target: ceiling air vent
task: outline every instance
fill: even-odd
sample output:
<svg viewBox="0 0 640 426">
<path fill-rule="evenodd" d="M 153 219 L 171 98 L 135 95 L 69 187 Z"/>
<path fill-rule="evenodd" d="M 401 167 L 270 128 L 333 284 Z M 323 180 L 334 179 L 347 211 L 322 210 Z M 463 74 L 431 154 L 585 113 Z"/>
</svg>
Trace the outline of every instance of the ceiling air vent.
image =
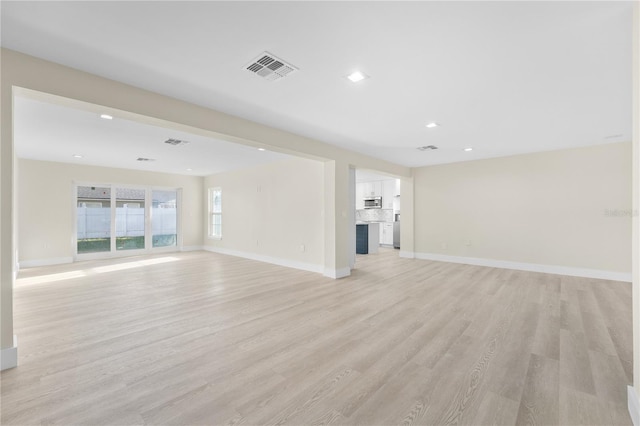
<svg viewBox="0 0 640 426">
<path fill-rule="evenodd" d="M 163 143 L 168 144 L 174 146 L 179 146 L 189 144 L 189 142 L 188 141 L 171 138 L 169 138 Z"/>
<path fill-rule="evenodd" d="M 418 147 L 417 149 L 421 151 L 434 150 L 438 149 L 438 147 L 433 145 L 430 145 L 426 146 Z"/>
<path fill-rule="evenodd" d="M 290 64 L 289 64 L 273 55 L 267 52 L 265 52 L 249 63 L 245 68 L 249 71 L 259 76 L 271 81 L 278 80 L 298 70 L 297 68 Z"/>
<path fill-rule="evenodd" d="M 142 157 L 140 157 L 136 159 L 136 161 L 145 162 L 151 162 L 156 160 L 154 159 L 146 158 Z"/>
</svg>

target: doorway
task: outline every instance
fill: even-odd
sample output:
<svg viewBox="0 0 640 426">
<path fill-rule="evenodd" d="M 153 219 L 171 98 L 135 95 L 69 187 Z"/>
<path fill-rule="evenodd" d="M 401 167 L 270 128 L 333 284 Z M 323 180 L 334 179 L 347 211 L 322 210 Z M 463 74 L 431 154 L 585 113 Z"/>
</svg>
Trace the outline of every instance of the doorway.
<svg viewBox="0 0 640 426">
<path fill-rule="evenodd" d="M 397 177 L 370 170 L 356 169 L 354 175 L 354 204 L 353 208 L 355 215 L 354 219 L 356 232 L 355 254 L 377 254 L 379 250 L 400 250 L 400 181 Z"/>
<path fill-rule="evenodd" d="M 76 259 L 84 260 L 91 258 L 110 257 L 124 252 L 128 255 L 145 253 L 161 248 L 165 250 L 178 247 L 178 209 L 179 189 L 158 189 L 117 185 L 88 185 L 75 185 L 75 219 L 76 227 L 74 247 Z"/>
</svg>

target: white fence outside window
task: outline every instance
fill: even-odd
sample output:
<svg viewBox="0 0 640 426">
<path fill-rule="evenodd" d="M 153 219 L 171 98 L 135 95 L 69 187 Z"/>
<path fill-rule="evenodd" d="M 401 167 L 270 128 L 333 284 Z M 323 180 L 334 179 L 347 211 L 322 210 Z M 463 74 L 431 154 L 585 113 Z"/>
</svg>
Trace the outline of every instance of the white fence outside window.
<svg viewBox="0 0 640 426">
<path fill-rule="evenodd" d="M 110 207 L 102 208 L 77 207 L 77 240 L 97 238 L 109 238 L 111 229 L 111 211 Z M 145 216 L 145 208 L 135 208 L 121 207 L 116 209 L 116 237 L 127 237 L 144 236 Z M 176 226 L 176 208 L 152 208 L 152 229 L 153 235 L 169 235 L 177 233 Z"/>
</svg>

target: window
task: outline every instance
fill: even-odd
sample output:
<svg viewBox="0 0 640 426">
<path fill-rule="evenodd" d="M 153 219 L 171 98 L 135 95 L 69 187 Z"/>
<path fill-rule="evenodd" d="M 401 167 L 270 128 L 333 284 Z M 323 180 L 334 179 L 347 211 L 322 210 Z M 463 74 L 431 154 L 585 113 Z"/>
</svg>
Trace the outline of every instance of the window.
<svg viewBox="0 0 640 426">
<path fill-rule="evenodd" d="M 220 239 L 222 236 L 222 211 L 221 202 L 222 192 L 221 188 L 209 188 L 209 238 L 215 238 Z"/>
<path fill-rule="evenodd" d="M 159 248 L 169 250 L 178 246 L 178 208 L 179 189 L 157 189 L 140 187 L 112 185 L 92 186 L 75 185 L 76 191 L 76 255 L 94 255 L 102 252 L 113 254 L 119 251 L 135 250 L 140 251 L 149 251 Z"/>
</svg>

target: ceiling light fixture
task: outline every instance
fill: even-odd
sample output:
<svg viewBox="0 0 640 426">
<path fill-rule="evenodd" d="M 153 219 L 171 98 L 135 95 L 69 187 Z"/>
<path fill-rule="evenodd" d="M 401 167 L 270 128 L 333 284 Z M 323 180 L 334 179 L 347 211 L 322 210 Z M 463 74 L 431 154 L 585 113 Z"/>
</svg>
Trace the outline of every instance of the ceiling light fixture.
<svg viewBox="0 0 640 426">
<path fill-rule="evenodd" d="M 347 77 L 351 82 L 356 83 L 368 78 L 370 77 L 360 71 L 354 71 L 354 72 L 347 76 Z"/>
<path fill-rule="evenodd" d="M 83 156 L 78 154 L 74 154 L 73 157 L 74 158 L 80 159 L 84 157 Z"/>
<path fill-rule="evenodd" d="M 186 171 L 191 171 L 194 169 L 191 168 L 187 168 Z"/>
<path fill-rule="evenodd" d="M 258 151 L 266 151 L 266 149 L 264 148 L 258 148 Z"/>
<path fill-rule="evenodd" d="M 106 114 L 102 114 L 101 113 L 100 118 L 107 120 L 112 120 L 113 118 L 113 116 Z"/>
<path fill-rule="evenodd" d="M 467 152 L 473 151 L 473 148 L 471 147 L 467 147 L 463 149 L 466 153 Z"/>
<path fill-rule="evenodd" d="M 431 122 L 425 125 L 427 126 L 425 127 L 430 128 L 435 128 L 441 126 L 437 123 L 435 122 Z"/>
</svg>

